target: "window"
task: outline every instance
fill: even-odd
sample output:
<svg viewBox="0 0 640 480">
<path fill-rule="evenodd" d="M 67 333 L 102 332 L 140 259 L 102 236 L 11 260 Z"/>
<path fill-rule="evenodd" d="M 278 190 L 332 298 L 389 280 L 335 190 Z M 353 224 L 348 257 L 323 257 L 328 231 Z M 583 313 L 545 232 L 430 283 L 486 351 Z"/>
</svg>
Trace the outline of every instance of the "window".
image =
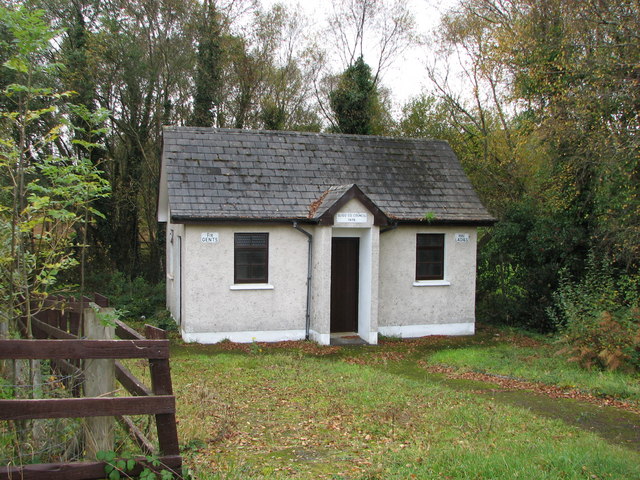
<svg viewBox="0 0 640 480">
<path fill-rule="evenodd" d="M 268 283 L 268 233 L 236 233 L 234 237 L 234 284 L 260 283 Z"/>
<path fill-rule="evenodd" d="M 416 280 L 444 280 L 444 234 L 417 234 L 416 251 Z"/>
</svg>

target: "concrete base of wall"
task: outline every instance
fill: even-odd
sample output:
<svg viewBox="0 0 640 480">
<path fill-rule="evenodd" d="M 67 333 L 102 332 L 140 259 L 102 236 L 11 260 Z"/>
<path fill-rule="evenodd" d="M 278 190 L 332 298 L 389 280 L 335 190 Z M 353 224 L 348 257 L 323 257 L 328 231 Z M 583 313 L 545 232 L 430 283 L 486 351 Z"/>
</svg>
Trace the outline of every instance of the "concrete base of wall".
<svg viewBox="0 0 640 480">
<path fill-rule="evenodd" d="M 434 335 L 473 335 L 475 332 L 475 323 L 470 322 L 468 323 L 434 324 L 420 325 L 394 326 L 379 326 L 379 335 L 403 338 L 413 338 Z"/>
<path fill-rule="evenodd" d="M 181 331 L 182 337 L 185 342 L 192 342 L 206 344 L 212 344 L 227 340 L 238 343 L 267 342 L 274 342 L 296 340 L 305 340 L 305 329 L 302 330 L 287 330 L 265 331 L 249 331 L 227 332 L 201 332 L 195 333 Z"/>
<path fill-rule="evenodd" d="M 313 330 L 310 330 L 309 334 L 310 338 L 310 340 L 314 341 L 321 345 L 330 345 L 330 334 L 322 334 L 317 332 Z"/>
<path fill-rule="evenodd" d="M 361 335 L 361 337 L 367 344 L 372 345 L 377 345 L 378 343 L 378 332 L 369 332 L 369 334 L 367 335 Z"/>
<path fill-rule="evenodd" d="M 305 339 L 305 330 L 277 330 L 275 331 L 250 331 L 228 332 L 201 332 L 197 333 L 181 331 L 184 342 L 192 342 L 206 344 L 212 344 L 227 340 L 238 343 L 292 341 Z M 406 338 L 413 338 L 434 335 L 473 335 L 475 331 L 475 325 L 472 321 L 468 323 L 434 324 L 399 326 L 385 326 L 379 327 L 379 333 L 371 333 L 367 343 L 374 345 L 377 344 L 378 334 L 391 337 Z M 321 345 L 330 345 L 331 339 L 329 334 L 323 334 L 310 330 L 310 339 Z"/>
</svg>

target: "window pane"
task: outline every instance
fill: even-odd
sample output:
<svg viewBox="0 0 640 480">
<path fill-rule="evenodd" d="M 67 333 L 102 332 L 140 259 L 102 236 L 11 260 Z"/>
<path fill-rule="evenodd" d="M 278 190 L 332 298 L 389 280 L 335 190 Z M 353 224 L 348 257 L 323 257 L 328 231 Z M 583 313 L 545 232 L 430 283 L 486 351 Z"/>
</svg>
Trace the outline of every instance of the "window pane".
<svg viewBox="0 0 640 480">
<path fill-rule="evenodd" d="M 252 273 L 251 278 L 258 280 L 265 281 L 266 283 L 266 265 L 253 265 L 252 268 Z"/>
<path fill-rule="evenodd" d="M 441 264 L 431 263 L 430 264 L 426 264 L 427 268 L 427 275 L 431 277 L 440 277 L 442 274 L 442 268 Z"/>
<path fill-rule="evenodd" d="M 266 250 L 250 250 L 245 252 L 246 254 L 247 262 L 251 264 L 262 264 L 266 263 Z"/>
<path fill-rule="evenodd" d="M 417 279 L 421 279 L 427 276 L 428 273 L 427 264 L 422 263 L 417 265 Z"/>
<path fill-rule="evenodd" d="M 266 247 L 267 245 L 268 234 L 261 233 L 257 234 L 247 233 L 236 233 L 234 239 L 235 237 L 235 247 Z"/>
<path fill-rule="evenodd" d="M 444 245 L 444 234 L 418 234 L 417 243 L 418 247 L 429 246 L 435 246 L 435 247 Z"/>
<path fill-rule="evenodd" d="M 418 262 L 442 262 L 443 258 L 443 251 L 438 249 L 423 249 L 418 251 Z"/>
<path fill-rule="evenodd" d="M 236 265 L 236 282 L 238 281 L 237 279 L 246 279 L 250 278 L 250 266 L 248 265 Z"/>
<path fill-rule="evenodd" d="M 234 236 L 234 283 L 266 283 L 268 280 L 268 233 L 236 233 Z"/>
<path fill-rule="evenodd" d="M 236 249 L 235 256 L 236 261 L 236 265 L 246 265 L 250 263 L 250 257 L 251 251 L 247 250 L 240 249 Z"/>
<path fill-rule="evenodd" d="M 416 247 L 416 280 L 439 280 L 444 279 L 444 234 L 417 234 Z"/>
</svg>

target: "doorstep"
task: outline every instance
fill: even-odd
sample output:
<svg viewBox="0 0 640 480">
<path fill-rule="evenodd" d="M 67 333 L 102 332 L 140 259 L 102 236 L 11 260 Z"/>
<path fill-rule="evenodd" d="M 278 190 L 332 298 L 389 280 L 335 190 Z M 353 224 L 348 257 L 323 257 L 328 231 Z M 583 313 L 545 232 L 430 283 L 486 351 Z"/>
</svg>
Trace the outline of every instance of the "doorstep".
<svg viewBox="0 0 640 480">
<path fill-rule="evenodd" d="M 358 336 L 356 332 L 337 332 L 330 334 L 330 345 L 335 346 L 363 345 L 367 345 L 367 342 L 365 340 Z"/>
</svg>

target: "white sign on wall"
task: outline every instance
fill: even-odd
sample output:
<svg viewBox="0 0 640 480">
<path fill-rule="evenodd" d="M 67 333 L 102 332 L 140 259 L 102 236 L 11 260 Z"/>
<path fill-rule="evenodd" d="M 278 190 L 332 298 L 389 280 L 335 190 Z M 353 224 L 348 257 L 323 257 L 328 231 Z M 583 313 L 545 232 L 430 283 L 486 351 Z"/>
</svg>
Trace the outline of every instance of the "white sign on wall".
<svg viewBox="0 0 640 480">
<path fill-rule="evenodd" d="M 215 244 L 219 243 L 219 236 L 218 232 L 204 232 L 202 233 L 201 234 L 201 243 Z"/>
<path fill-rule="evenodd" d="M 465 243 L 469 242 L 470 238 L 469 234 L 463 233 L 458 233 L 456 234 L 455 235 L 455 241 L 459 243 Z"/>
<path fill-rule="evenodd" d="M 336 214 L 336 223 L 366 223 L 368 220 L 368 214 L 365 212 L 342 212 Z"/>
</svg>

